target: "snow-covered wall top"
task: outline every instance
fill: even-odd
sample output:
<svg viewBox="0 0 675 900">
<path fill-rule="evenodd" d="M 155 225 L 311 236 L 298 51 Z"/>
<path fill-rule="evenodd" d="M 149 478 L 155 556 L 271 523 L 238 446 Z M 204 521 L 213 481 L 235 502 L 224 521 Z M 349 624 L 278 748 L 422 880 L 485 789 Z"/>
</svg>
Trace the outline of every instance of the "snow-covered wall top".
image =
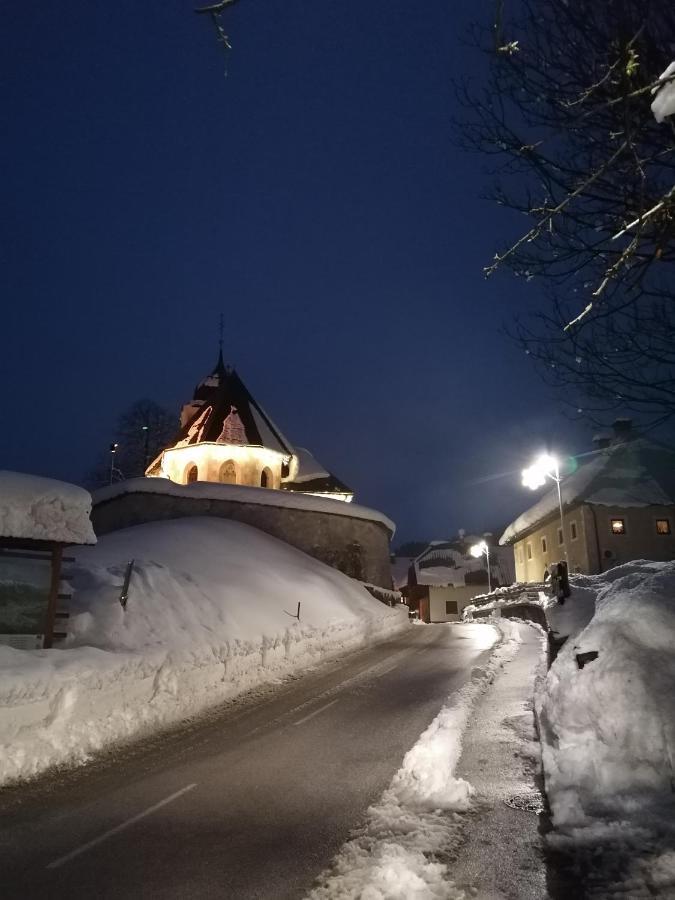
<svg viewBox="0 0 675 900">
<path fill-rule="evenodd" d="M 87 491 L 77 486 L 52 479 L 3 470 L 0 474 L 0 537 L 46 541 L 70 544 L 95 544 L 96 539 L 90 519 L 92 499 Z"/>
<path fill-rule="evenodd" d="M 128 493 L 154 493 L 196 499 L 226 500 L 243 503 L 319 512 L 352 518 L 364 519 L 381 523 L 394 536 L 396 525 L 387 517 L 378 511 L 352 503 L 348 504 L 329 498 L 324 498 L 303 494 L 237 485 L 203 482 L 197 482 L 187 485 L 180 485 L 163 478 L 137 478 L 128 480 L 97 490 L 92 494 L 95 505 Z"/>
<path fill-rule="evenodd" d="M 619 443 L 600 451 L 574 473 L 564 478 L 561 484 L 562 509 L 581 503 L 617 507 L 667 506 L 675 504 L 675 450 L 643 438 L 628 441 Z M 553 487 L 549 492 L 507 527 L 500 540 L 500 544 L 510 543 L 558 511 L 557 487 Z"/>
</svg>

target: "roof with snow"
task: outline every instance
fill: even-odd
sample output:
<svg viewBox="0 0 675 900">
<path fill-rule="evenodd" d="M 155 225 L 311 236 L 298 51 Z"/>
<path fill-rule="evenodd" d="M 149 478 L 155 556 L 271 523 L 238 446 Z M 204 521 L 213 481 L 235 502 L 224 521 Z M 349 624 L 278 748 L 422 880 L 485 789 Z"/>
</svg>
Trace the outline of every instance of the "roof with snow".
<svg viewBox="0 0 675 900">
<path fill-rule="evenodd" d="M 215 369 L 195 388 L 192 404 L 194 411 L 184 424 L 170 445 L 165 450 L 202 443 L 214 443 L 237 444 L 269 448 L 289 457 L 294 453 L 292 445 L 253 397 L 233 368 L 225 365 L 221 351 Z M 151 465 L 146 474 L 151 475 L 160 473 L 161 455 Z"/>
<path fill-rule="evenodd" d="M 353 490 L 322 466 L 306 448 L 297 447 L 294 452 L 298 458 L 298 473 L 292 482 L 285 482 L 281 485 L 283 490 L 327 494 L 333 493 L 353 495 Z"/>
<path fill-rule="evenodd" d="M 618 507 L 666 506 L 675 504 L 675 450 L 642 437 L 618 441 L 610 446 L 590 454 L 575 472 L 564 477 L 561 483 L 561 496 L 564 509 L 583 504 Z M 558 489 L 554 486 L 536 503 L 509 525 L 500 539 L 500 544 L 510 543 L 537 527 L 546 520 L 558 514 Z"/>
<path fill-rule="evenodd" d="M 96 539 L 90 519 L 92 500 L 90 494 L 81 487 L 53 479 L 9 471 L 0 471 L 0 538 L 7 538 L 69 544 L 95 544 Z"/>
</svg>

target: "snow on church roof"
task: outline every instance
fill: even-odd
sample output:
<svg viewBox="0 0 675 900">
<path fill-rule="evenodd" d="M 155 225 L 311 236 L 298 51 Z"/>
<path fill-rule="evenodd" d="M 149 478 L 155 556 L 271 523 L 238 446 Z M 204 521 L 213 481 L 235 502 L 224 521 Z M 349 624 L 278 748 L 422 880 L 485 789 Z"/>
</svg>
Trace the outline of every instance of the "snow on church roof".
<svg viewBox="0 0 675 900">
<path fill-rule="evenodd" d="M 306 448 L 296 447 L 294 452 L 298 458 L 298 473 L 292 482 L 286 482 L 282 483 L 282 489 L 292 491 L 301 491 L 321 493 L 336 493 L 353 495 L 352 489 L 323 467 Z"/>
<path fill-rule="evenodd" d="M 675 504 L 675 450 L 644 438 L 636 438 L 614 444 L 593 454 L 577 471 L 563 478 L 561 485 L 563 509 L 583 503 L 602 506 L 635 507 Z M 558 512 L 557 488 L 554 486 L 537 502 L 507 527 L 500 539 L 500 544 L 510 543 Z"/>
</svg>

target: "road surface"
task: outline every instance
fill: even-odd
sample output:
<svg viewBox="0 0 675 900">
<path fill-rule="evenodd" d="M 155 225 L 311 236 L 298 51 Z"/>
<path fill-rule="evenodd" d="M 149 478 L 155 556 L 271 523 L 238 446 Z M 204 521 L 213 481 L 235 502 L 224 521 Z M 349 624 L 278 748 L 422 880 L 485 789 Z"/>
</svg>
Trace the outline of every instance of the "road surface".
<svg viewBox="0 0 675 900">
<path fill-rule="evenodd" d="M 0 893 L 4 900 L 11 898 L 96 898 L 182 898 L 302 898 L 360 820 L 368 806 L 383 793 L 406 753 L 438 712 L 445 699 L 469 680 L 473 666 L 480 665 L 497 636 L 491 625 L 413 626 L 397 639 L 352 654 L 245 701 L 222 707 L 186 726 L 110 754 L 83 768 L 0 791 Z"/>
</svg>

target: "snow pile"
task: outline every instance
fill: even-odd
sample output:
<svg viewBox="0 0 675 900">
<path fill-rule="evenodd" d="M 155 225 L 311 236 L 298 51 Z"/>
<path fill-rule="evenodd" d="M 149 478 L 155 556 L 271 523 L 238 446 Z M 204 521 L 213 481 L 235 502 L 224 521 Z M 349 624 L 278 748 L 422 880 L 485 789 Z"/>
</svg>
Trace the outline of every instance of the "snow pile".
<svg viewBox="0 0 675 900">
<path fill-rule="evenodd" d="M 86 490 L 71 484 L 51 479 L 3 470 L 0 474 L 0 536 L 72 544 L 95 544 L 96 540 L 89 517 L 92 503 L 90 494 Z"/>
<path fill-rule="evenodd" d="M 550 670 L 537 700 L 547 790 L 558 838 L 565 835 L 577 841 L 595 839 L 605 830 L 608 839 L 620 835 L 622 840 L 655 841 L 654 835 L 670 833 L 670 847 L 675 839 L 675 653 L 675 564 L 639 561 L 620 566 L 600 576 L 585 576 L 583 589 L 595 596 L 595 614 L 586 626 L 566 642 Z M 655 859 L 662 877 L 675 892 L 675 869 L 663 854 Z M 587 657 L 579 669 L 577 656 L 597 651 L 597 658 Z M 576 601 L 574 593 L 563 609 Z"/>
<path fill-rule="evenodd" d="M 656 95 L 651 105 L 651 109 L 657 123 L 662 123 L 667 117 L 675 114 L 675 61 L 673 61 L 659 77 L 659 81 L 664 83 L 653 88 L 652 92 Z"/>
<path fill-rule="evenodd" d="M 102 537 L 96 547 L 76 550 L 77 563 L 70 574 L 74 595 L 66 649 L 24 652 L 0 646 L 0 782 L 30 776 L 56 763 L 82 761 L 113 742 L 176 721 L 266 682 L 274 681 L 331 656 L 386 637 L 409 625 L 405 609 L 393 609 L 374 599 L 359 583 L 272 537 L 246 525 L 216 518 L 187 518 L 137 526 Z M 118 603 L 128 559 L 135 558 L 126 610 Z M 300 602 L 300 620 L 292 618 Z"/>
<path fill-rule="evenodd" d="M 366 822 L 353 838 L 344 845 L 329 870 L 320 876 L 318 884 L 307 900 L 397 900 L 414 897 L 444 900 L 462 900 L 466 895 L 448 878 L 448 866 L 440 860 L 461 844 L 463 821 L 459 814 L 469 808 L 474 790 L 468 782 L 454 776 L 462 747 L 461 739 L 477 700 L 494 678 L 496 671 L 517 654 L 520 640 L 517 628 L 512 622 L 497 622 L 503 638 L 485 667 L 474 668 L 471 681 L 450 698 L 439 714 L 404 758 L 402 766 L 379 802 L 368 810 Z"/>
</svg>

